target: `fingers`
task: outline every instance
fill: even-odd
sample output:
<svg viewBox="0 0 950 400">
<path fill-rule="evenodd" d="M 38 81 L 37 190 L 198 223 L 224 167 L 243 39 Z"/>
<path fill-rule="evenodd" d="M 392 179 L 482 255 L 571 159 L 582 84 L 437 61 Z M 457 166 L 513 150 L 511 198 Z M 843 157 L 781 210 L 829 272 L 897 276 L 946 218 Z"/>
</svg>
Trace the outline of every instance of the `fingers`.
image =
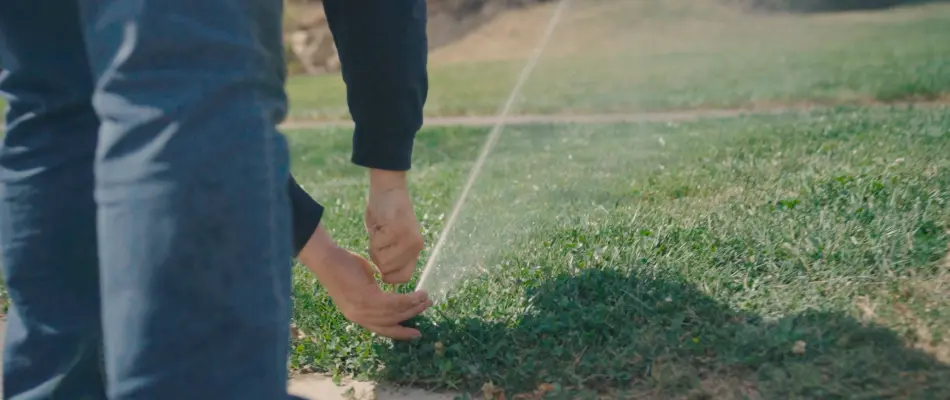
<svg viewBox="0 0 950 400">
<path fill-rule="evenodd" d="M 420 314 L 433 304 L 425 292 L 421 291 L 410 294 L 393 294 L 385 293 L 381 296 L 375 296 L 370 309 L 366 309 L 361 315 L 350 320 L 375 333 L 398 340 L 406 340 L 420 337 L 421 333 L 417 330 L 401 326 L 402 322 L 410 319 Z"/>
<path fill-rule="evenodd" d="M 368 228 L 369 239 L 371 240 L 371 246 L 373 250 L 381 251 L 398 245 L 399 235 L 394 233 L 388 226 L 380 226 Z"/>
<path fill-rule="evenodd" d="M 420 314 L 433 304 L 426 293 L 421 291 L 410 294 L 400 294 L 386 293 L 380 291 L 380 296 L 375 296 L 364 310 L 362 318 L 366 324 L 370 325 L 381 326 L 393 325 L 398 324 L 415 316 Z"/>
<path fill-rule="evenodd" d="M 381 254 L 383 250 L 373 246 L 372 239 L 371 240 L 371 247 L 369 253 L 370 258 L 380 271 L 381 275 L 385 275 L 386 271 L 385 266 L 389 264 L 384 263 L 385 257 Z"/>
<path fill-rule="evenodd" d="M 423 237 L 417 232 L 407 232 L 399 237 L 403 239 L 398 242 L 389 241 L 388 238 L 380 238 L 379 242 L 371 239 L 371 257 L 379 268 L 383 281 L 392 284 L 406 283 L 411 279 L 417 263 L 419 255 L 424 247 Z M 388 246 L 383 246 L 379 243 L 393 243 Z"/>
<path fill-rule="evenodd" d="M 386 327 L 400 325 L 401 323 L 419 315 L 431 306 L 432 302 L 427 300 L 426 302 L 415 305 L 411 308 L 383 314 L 378 314 L 371 317 L 367 315 L 366 321 L 364 326 L 369 326 Z"/>
<path fill-rule="evenodd" d="M 422 337 L 421 332 L 415 329 L 403 327 L 398 325 L 383 327 L 367 327 L 367 329 L 377 334 L 397 340 L 410 340 Z"/>
<path fill-rule="evenodd" d="M 381 272 L 381 278 L 385 283 L 392 284 L 401 284 L 408 283 L 412 277 L 417 263 L 418 257 L 412 257 L 412 260 L 398 268 L 392 268 L 387 272 Z"/>
<path fill-rule="evenodd" d="M 384 227 L 372 228 L 369 231 L 370 247 L 369 252 L 370 258 L 373 262 L 380 269 L 381 273 L 385 274 L 384 266 L 388 266 L 393 252 L 398 249 L 398 244 L 396 240 L 397 236 L 392 234 L 389 230 Z"/>
<path fill-rule="evenodd" d="M 392 318 L 395 321 L 394 324 L 399 324 L 414 317 L 415 317 L 423 312 L 427 309 L 432 306 L 433 302 L 430 300 L 426 300 L 426 301 L 417 305 L 410 309 L 394 314 Z"/>
<path fill-rule="evenodd" d="M 425 291 L 418 291 L 410 294 L 404 294 L 384 293 L 378 304 L 383 305 L 379 309 L 385 317 L 389 319 L 388 323 L 398 323 L 410 318 L 423 311 L 431 305 L 431 301 Z M 411 314 L 408 316 L 404 315 Z"/>
</svg>

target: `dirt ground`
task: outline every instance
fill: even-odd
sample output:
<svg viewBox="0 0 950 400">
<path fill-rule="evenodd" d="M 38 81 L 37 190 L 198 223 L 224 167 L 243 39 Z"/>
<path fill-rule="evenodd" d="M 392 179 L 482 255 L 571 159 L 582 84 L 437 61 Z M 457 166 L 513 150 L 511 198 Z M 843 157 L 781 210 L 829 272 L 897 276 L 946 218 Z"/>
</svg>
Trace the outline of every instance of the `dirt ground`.
<svg viewBox="0 0 950 400">
<path fill-rule="evenodd" d="M 432 393 L 417 389 L 396 388 L 365 382 L 343 382 L 341 387 L 337 385 L 329 378 L 317 375 L 307 375 L 290 380 L 289 391 L 293 394 L 315 400 L 444 400 L 453 400 L 456 395 Z"/>
</svg>

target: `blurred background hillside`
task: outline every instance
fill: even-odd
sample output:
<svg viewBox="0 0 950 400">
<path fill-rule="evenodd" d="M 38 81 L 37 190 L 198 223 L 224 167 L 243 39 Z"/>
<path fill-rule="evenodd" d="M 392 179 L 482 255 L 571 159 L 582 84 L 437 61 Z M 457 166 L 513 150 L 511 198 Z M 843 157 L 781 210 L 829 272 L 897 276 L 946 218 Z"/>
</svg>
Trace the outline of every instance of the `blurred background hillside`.
<svg viewBox="0 0 950 400">
<path fill-rule="evenodd" d="M 489 25 L 492 30 L 501 31 L 491 35 L 495 42 L 487 46 L 487 51 L 495 50 L 504 54 L 504 48 L 518 48 L 517 44 L 498 42 L 506 37 L 517 40 L 518 33 L 535 31 L 544 24 L 546 18 L 532 18 L 531 9 L 554 1 L 550 0 L 428 0 L 428 27 L 430 46 L 433 50 L 444 48 L 458 42 L 464 42 L 469 35 L 475 34 L 486 35 L 480 29 Z M 321 0 L 285 0 L 286 6 L 285 31 L 285 41 L 291 73 L 312 75 L 338 71 L 340 66 L 335 47 L 326 20 Z M 672 1 L 694 9 L 714 7 L 718 5 L 753 12 L 790 13 L 807 13 L 879 9 L 903 5 L 933 2 L 935 0 L 698 0 L 694 2 Z M 478 55 L 487 52 L 483 41 L 473 46 L 465 46 L 464 53 Z M 590 6 L 600 3 L 618 3 L 617 1 L 585 0 Z M 630 1 L 629 3 L 648 3 L 652 2 Z"/>
<path fill-rule="evenodd" d="M 292 73 L 317 74 L 338 71 L 340 64 L 326 20 L 321 0 L 286 0 L 285 39 L 289 55 L 288 59 Z M 477 28 L 507 11 L 540 3 L 548 2 L 552 0 L 428 0 L 428 29 L 431 48 L 439 48 L 463 38 Z"/>
</svg>

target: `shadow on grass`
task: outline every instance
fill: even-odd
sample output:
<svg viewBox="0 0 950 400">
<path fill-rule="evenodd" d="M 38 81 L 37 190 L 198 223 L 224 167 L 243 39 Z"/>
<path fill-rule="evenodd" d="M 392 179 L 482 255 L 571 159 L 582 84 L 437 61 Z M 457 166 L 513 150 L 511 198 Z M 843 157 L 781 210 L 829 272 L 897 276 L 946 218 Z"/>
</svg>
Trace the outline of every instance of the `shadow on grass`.
<svg viewBox="0 0 950 400">
<path fill-rule="evenodd" d="M 896 7 L 921 5 L 933 3 L 945 3 L 950 1 L 946 0 L 738 0 L 738 2 L 753 10 L 790 12 L 806 14 L 858 11 L 888 10 Z"/>
<path fill-rule="evenodd" d="M 733 310 L 694 289 L 671 280 L 648 278 L 608 269 L 588 269 L 574 276 L 559 275 L 527 290 L 528 302 L 516 319 L 487 322 L 481 319 L 461 318 L 418 319 L 411 321 L 424 332 L 425 340 L 376 349 L 386 367 L 380 378 L 399 384 L 477 392 L 488 382 L 506 391 L 508 398 L 519 393 L 546 393 L 548 398 L 582 398 L 608 393 L 621 398 L 657 397 L 717 398 L 944 398 L 950 391 L 950 368 L 927 354 L 907 347 L 897 335 L 886 328 L 860 322 L 842 313 L 808 312 L 771 321 Z"/>
</svg>

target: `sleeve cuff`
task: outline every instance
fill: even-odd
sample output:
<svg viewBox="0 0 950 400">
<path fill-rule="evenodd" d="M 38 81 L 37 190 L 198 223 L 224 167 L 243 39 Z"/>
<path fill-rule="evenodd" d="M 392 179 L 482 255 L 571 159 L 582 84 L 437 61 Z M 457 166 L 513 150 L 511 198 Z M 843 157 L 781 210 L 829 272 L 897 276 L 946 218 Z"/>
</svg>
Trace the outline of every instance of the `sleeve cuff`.
<svg viewBox="0 0 950 400">
<path fill-rule="evenodd" d="M 415 131 L 411 134 L 391 134 L 379 132 L 373 132 L 373 136 L 362 133 L 358 125 L 353 137 L 353 151 L 351 161 L 357 165 L 368 168 L 396 171 L 406 171 L 410 169 L 414 141 Z"/>
<path fill-rule="evenodd" d="M 294 255 L 299 254 L 319 225 L 324 211 L 324 207 L 315 201 L 307 192 L 302 189 L 291 175 L 289 183 L 289 197 L 291 202 L 292 214 L 292 237 L 294 249 Z"/>
</svg>

